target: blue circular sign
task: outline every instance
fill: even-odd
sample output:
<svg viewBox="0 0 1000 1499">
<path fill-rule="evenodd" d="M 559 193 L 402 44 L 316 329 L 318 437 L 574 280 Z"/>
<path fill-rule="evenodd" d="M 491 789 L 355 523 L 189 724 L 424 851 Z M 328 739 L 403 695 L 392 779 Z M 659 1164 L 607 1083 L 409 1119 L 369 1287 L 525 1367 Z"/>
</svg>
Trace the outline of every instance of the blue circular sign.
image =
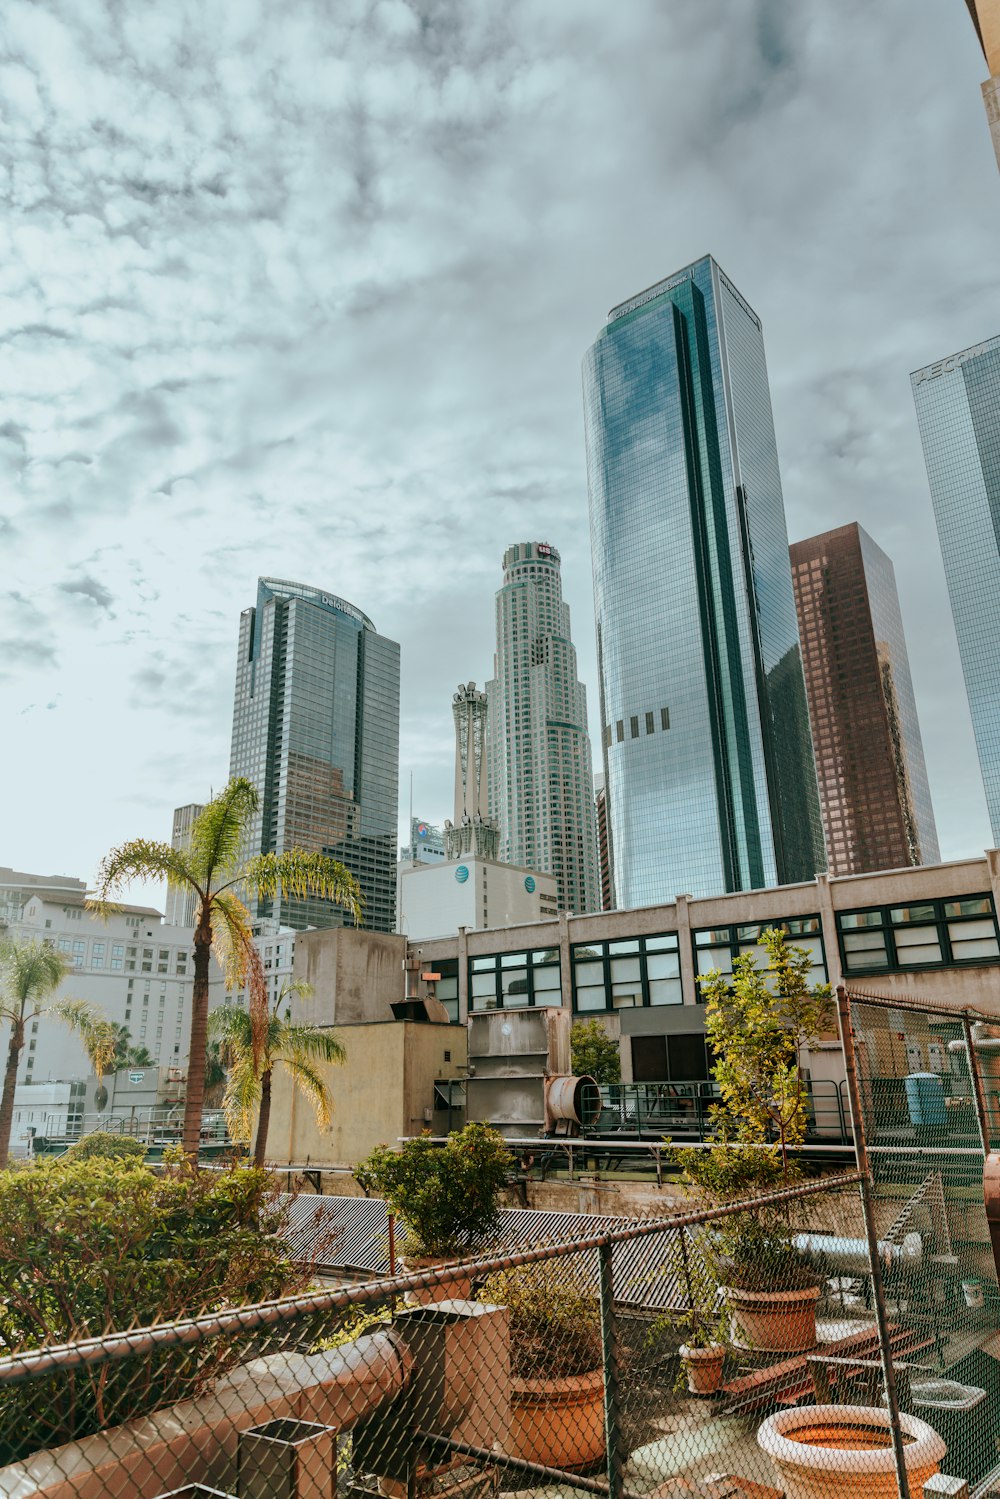
<svg viewBox="0 0 1000 1499">
<path fill-rule="evenodd" d="M 535 879 L 529 875 L 524 878 L 524 885 L 525 889 L 529 894 L 534 892 L 536 888 L 536 884 Z"/>
<path fill-rule="evenodd" d="M 466 865 L 459 865 L 455 871 L 455 878 L 459 883 L 463 883 L 467 881 L 469 877 L 469 871 Z"/>
</svg>

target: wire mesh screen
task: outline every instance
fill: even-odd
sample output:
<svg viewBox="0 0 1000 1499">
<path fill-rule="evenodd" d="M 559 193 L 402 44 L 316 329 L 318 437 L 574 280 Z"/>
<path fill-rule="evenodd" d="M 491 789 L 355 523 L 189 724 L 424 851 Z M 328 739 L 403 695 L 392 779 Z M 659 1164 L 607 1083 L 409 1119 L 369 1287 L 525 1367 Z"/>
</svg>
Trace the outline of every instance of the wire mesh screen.
<svg viewBox="0 0 1000 1499">
<path fill-rule="evenodd" d="M 252 1499 L 356 1495 L 672 1495 L 727 1499 L 816 1499 L 861 1484 L 867 1494 L 898 1494 L 856 1179 L 840 1176 L 749 1201 L 578 1237 L 574 1242 L 510 1246 L 490 1256 L 355 1285 L 332 1285 L 293 1297 L 53 1346 L 33 1346 L 30 1335 L 0 1360 L 0 1492 L 9 1499 L 117 1499 L 214 1493 Z M 968 1308 L 962 1287 L 940 1304 L 936 1218 L 949 1215 L 948 1200 L 907 1184 L 883 1203 L 892 1352 L 905 1387 L 901 1411 L 912 1499 L 935 1474 L 979 1480 L 995 1452 L 996 1402 L 983 1377 L 962 1384 L 983 1394 L 971 1412 L 942 1390 L 956 1372 L 946 1359 L 962 1339 L 982 1353 L 996 1301 L 994 1285 L 979 1308 Z M 910 1255 L 912 1232 L 928 1242 L 926 1264 Z M 952 1223 L 952 1254 L 957 1255 L 969 1228 Z"/>
<path fill-rule="evenodd" d="M 900 1408 L 933 1424 L 947 1444 L 947 1471 L 967 1481 L 974 1492 L 988 1493 L 1000 1486 L 1000 1298 L 984 1200 L 984 1144 L 995 1144 L 1000 1116 L 1000 1028 L 968 1016 L 879 997 L 850 996 L 863 1128 L 866 1140 Z M 864 1298 L 869 1283 L 863 1274 L 853 1278 L 847 1294 Z"/>
</svg>

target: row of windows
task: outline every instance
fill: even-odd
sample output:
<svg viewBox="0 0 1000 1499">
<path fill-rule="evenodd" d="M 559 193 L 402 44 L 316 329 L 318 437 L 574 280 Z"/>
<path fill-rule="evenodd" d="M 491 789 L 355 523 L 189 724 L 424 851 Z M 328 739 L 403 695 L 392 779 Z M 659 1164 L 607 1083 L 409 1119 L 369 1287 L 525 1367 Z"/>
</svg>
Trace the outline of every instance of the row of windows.
<svg viewBox="0 0 1000 1499">
<path fill-rule="evenodd" d="M 1000 961 L 1000 935 L 991 897 L 986 894 L 960 899 L 837 913 L 843 970 L 848 974 L 914 967 L 936 967 Z M 678 934 L 672 932 L 572 946 L 573 1008 L 578 1013 L 683 1004 Z M 474 1012 L 503 1008 L 561 1004 L 561 975 L 558 948 L 549 948 L 474 957 L 469 960 L 469 1009 Z M 703 975 L 714 969 L 731 975 L 735 959 L 752 953 L 761 969 L 769 962 L 760 934 L 770 927 L 784 930 L 791 944 L 811 954 L 811 984 L 827 983 L 829 975 L 819 915 L 696 930 L 692 933 L 696 974 Z M 435 989 L 454 1022 L 458 1020 L 458 962 L 453 958 L 437 963 L 442 976 Z"/>
<path fill-rule="evenodd" d="M 931 967 L 1000 960 L 1000 937 L 991 897 L 985 894 L 956 900 L 928 902 L 839 913 L 837 919 L 845 973 L 875 972 L 900 968 Z"/>
</svg>

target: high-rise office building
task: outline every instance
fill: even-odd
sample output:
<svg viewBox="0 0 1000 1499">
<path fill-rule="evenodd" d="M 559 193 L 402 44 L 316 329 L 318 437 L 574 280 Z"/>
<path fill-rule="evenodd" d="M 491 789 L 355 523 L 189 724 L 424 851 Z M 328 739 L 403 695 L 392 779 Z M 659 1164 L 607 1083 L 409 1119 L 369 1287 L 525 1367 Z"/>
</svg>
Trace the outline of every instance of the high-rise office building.
<svg viewBox="0 0 1000 1499">
<path fill-rule="evenodd" d="M 499 824 L 500 860 L 555 875 L 559 909 L 585 913 L 599 908 L 592 770 L 585 689 L 577 677 L 576 652 L 571 640 L 569 609 L 562 599 L 559 552 L 547 543 L 527 542 L 509 546 L 503 557 L 504 581 L 496 596 L 497 646 L 493 678 L 488 684 L 489 811 Z"/>
<path fill-rule="evenodd" d="M 710 256 L 616 306 L 584 361 L 584 396 L 608 836 L 615 905 L 619 908 L 811 879 L 826 864 L 760 319 Z"/>
<path fill-rule="evenodd" d="M 608 844 L 607 801 L 604 777 L 600 772 L 594 775 L 596 824 L 598 848 L 598 862 L 602 910 L 613 910 L 612 880 Z"/>
<path fill-rule="evenodd" d="M 194 927 L 197 902 L 196 893 L 187 886 L 167 888 L 165 910 L 165 923 L 172 926 Z M 195 820 L 204 809 L 202 804 L 189 804 L 175 810 L 173 815 L 171 845 L 174 849 L 185 850 L 190 846 L 191 832 Z"/>
<path fill-rule="evenodd" d="M 399 731 L 399 644 L 379 635 L 369 618 L 351 604 L 323 590 L 277 579 L 261 578 L 255 603 L 241 618 L 230 774 L 247 776 L 259 789 L 261 804 L 252 832 L 252 850 L 280 852 L 297 847 L 335 857 L 358 878 L 365 903 L 363 922 L 370 930 L 392 932 L 395 920 Z M 297 929 L 345 924 L 350 918 L 336 905 L 310 897 L 261 902 L 255 914 Z"/>
<path fill-rule="evenodd" d="M 998 166 L 1000 166 L 1000 0 L 965 0 L 976 31 L 991 75 L 982 85 L 982 91 Z"/>
<path fill-rule="evenodd" d="M 995 844 L 1000 846 L 1000 335 L 913 372 L 911 380 L 934 511 Z"/>
<path fill-rule="evenodd" d="M 830 874 L 839 876 L 939 862 L 940 856 L 892 561 L 858 524 L 853 523 L 793 544 L 790 552 Z"/>
<path fill-rule="evenodd" d="M 486 751 L 488 716 L 487 694 L 472 681 L 460 685 L 453 697 L 453 713 L 456 741 L 454 807 L 454 821 L 445 822 L 444 843 L 450 860 L 475 853 L 493 861 L 498 860 L 499 834 L 496 820 L 490 816 L 488 789 L 488 757 Z"/>
</svg>

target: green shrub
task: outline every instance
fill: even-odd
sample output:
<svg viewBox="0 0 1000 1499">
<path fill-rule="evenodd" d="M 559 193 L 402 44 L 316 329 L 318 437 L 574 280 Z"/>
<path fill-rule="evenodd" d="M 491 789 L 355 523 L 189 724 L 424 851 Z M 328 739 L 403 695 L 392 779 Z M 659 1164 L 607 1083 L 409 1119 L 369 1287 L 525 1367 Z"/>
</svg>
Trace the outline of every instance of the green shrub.
<svg viewBox="0 0 1000 1499">
<path fill-rule="evenodd" d="M 407 1228 L 405 1251 L 408 1256 L 440 1256 L 456 1254 L 475 1246 L 497 1227 L 500 1209 L 500 1196 L 514 1161 L 501 1135 L 486 1124 L 476 1122 L 451 1135 L 443 1147 L 436 1146 L 427 1135 L 406 1141 L 399 1151 L 380 1144 L 353 1172 L 363 1191 L 383 1197 L 390 1212 L 403 1218 Z"/>
<path fill-rule="evenodd" d="M 132 1137 L 104 1131 L 94 1131 L 78 1140 L 67 1150 L 65 1158 L 77 1160 L 96 1158 L 125 1161 L 129 1160 L 136 1161 L 144 1159 L 147 1147 Z"/>
<path fill-rule="evenodd" d="M 493 1273 L 482 1285 L 478 1299 L 482 1302 L 509 1308 L 511 1371 L 516 1378 L 561 1378 L 591 1372 L 602 1367 L 602 1349 L 599 1304 L 596 1296 L 584 1286 L 578 1270 L 566 1256 Z"/>
<path fill-rule="evenodd" d="M 205 1174 L 185 1168 L 157 1175 L 141 1162 L 96 1157 L 63 1158 L 0 1176 L 0 1355 L 270 1299 L 297 1288 L 305 1277 L 290 1264 L 278 1233 L 283 1218 L 267 1174 L 251 1169 Z M 17 1384 L 0 1384 L 0 1464 L 105 1428 L 195 1394 L 239 1358 L 244 1345 L 239 1339 L 220 1337 L 187 1348 L 100 1364 Z"/>
</svg>

